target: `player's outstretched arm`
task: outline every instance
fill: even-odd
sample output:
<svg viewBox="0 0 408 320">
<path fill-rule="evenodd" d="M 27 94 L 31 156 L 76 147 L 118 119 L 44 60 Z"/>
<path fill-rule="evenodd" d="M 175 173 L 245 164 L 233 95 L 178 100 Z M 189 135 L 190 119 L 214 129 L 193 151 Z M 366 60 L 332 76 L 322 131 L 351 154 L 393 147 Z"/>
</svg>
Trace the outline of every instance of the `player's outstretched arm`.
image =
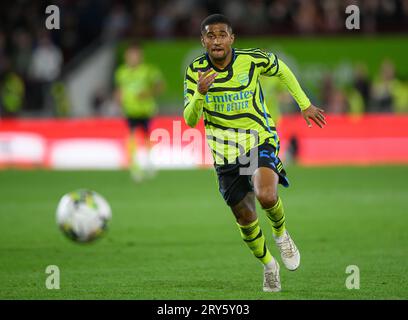
<svg viewBox="0 0 408 320">
<path fill-rule="evenodd" d="M 306 122 L 309 127 L 313 126 L 310 121 L 311 120 L 322 129 L 326 122 L 324 115 L 324 110 L 313 105 L 307 97 L 296 78 L 292 72 L 289 68 L 282 60 L 278 60 L 279 66 L 279 70 L 276 74 L 282 82 L 284 82 L 288 89 L 291 94 L 298 104 L 301 110 L 302 115 Z"/>
<path fill-rule="evenodd" d="M 204 98 L 215 79 L 217 75 L 217 73 L 210 74 L 213 69 L 210 69 L 203 73 L 199 71 L 198 74 L 197 88 L 194 90 L 194 94 L 190 97 L 186 96 L 188 101 L 183 113 L 184 119 L 188 126 L 192 127 L 196 126 L 201 116 L 203 107 L 203 102 Z"/>
</svg>

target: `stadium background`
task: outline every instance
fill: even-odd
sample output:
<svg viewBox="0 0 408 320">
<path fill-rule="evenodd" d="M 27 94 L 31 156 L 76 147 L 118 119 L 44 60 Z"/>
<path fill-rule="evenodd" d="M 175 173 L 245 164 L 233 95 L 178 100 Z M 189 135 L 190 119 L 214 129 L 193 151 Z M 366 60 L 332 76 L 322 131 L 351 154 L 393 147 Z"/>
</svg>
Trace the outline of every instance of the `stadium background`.
<svg viewBox="0 0 408 320">
<path fill-rule="evenodd" d="M 0 298 L 63 298 L 200 299 L 213 298 L 384 299 L 407 299 L 406 273 L 407 220 L 408 134 L 408 66 L 405 62 L 408 49 L 408 1 L 298 1 L 294 0 L 212 1 L 187 0 L 171 1 L 21 1 L 0 5 L 0 277 Z M 198 144 L 204 157 L 189 149 L 188 129 L 181 118 L 184 70 L 190 61 L 203 51 L 199 41 L 199 24 L 204 17 L 213 12 L 222 12 L 231 18 L 237 38 L 236 47 L 260 47 L 276 53 L 290 65 L 314 103 L 327 111 L 328 127 L 307 129 L 293 101 L 273 80 L 264 84 L 282 142 L 282 155 L 293 187 L 282 191 L 287 209 L 289 227 L 303 252 L 303 266 L 296 274 L 282 273 L 284 293 L 273 297 L 259 293 L 261 277 L 256 265 L 240 242 L 230 214 L 218 194 L 215 177 L 210 169 L 211 162 L 204 140 Z M 127 130 L 113 96 L 113 73 L 129 41 L 137 38 L 144 47 L 146 60 L 162 69 L 166 82 L 166 90 L 159 100 L 159 113 L 152 124 L 154 128 L 167 130 L 171 136 L 170 143 L 157 149 L 156 164 L 161 170 L 156 178 L 139 185 L 133 183 L 127 172 L 126 142 Z M 77 246 L 62 237 L 55 225 L 54 214 L 57 201 L 66 192 L 83 187 L 92 188 L 106 196 L 113 208 L 112 228 L 106 238 L 89 246 Z M 44 289 L 45 267 L 51 264 L 60 265 L 63 279 L 59 292 Z M 347 290 L 344 285 L 346 265 L 359 265 L 361 272 L 361 290 Z M 52 3 L 61 9 L 60 30 L 45 30 L 45 8 Z M 361 12 L 360 30 L 346 30 L 345 6 L 357 4 Z M 162 274 L 163 259 L 168 270 Z"/>
</svg>

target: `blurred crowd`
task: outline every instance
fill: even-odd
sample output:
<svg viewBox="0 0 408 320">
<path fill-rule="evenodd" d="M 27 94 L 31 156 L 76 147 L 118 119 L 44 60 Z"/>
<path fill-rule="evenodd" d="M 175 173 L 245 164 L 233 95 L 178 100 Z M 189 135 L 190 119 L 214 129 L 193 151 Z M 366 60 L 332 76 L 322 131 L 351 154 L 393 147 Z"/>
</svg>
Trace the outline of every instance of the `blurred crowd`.
<svg viewBox="0 0 408 320">
<path fill-rule="evenodd" d="M 0 3 L 0 116 L 18 114 L 19 110 L 34 111 L 53 102 L 48 99 L 57 99 L 58 108 L 63 111 L 67 103 L 64 88 L 59 81 L 66 68 L 81 51 L 97 39 L 119 40 L 125 38 L 139 38 L 166 39 L 180 37 L 198 37 L 201 20 L 212 12 L 219 12 L 225 14 L 230 18 L 238 36 L 336 34 L 348 32 L 343 25 L 346 17 L 345 7 L 350 4 L 357 4 L 361 11 L 361 31 L 367 33 L 392 32 L 408 32 L 408 0 L 222 0 L 174 0 L 170 1 L 162 0 L 57 0 L 53 1 L 37 0 L 15 0 Z M 359 69 L 356 76 L 356 86 L 365 101 L 374 101 L 377 96 L 385 96 L 389 89 L 376 83 L 367 83 L 361 75 L 365 73 Z M 59 7 L 61 15 L 60 30 L 45 30 L 45 8 L 52 4 Z M 330 74 L 323 84 L 325 93 L 330 92 Z M 333 93 L 328 99 L 341 100 L 340 95 Z M 378 79 L 388 78 L 384 70 Z M 382 111 L 392 107 L 381 107 Z M 392 67 L 383 67 L 388 71 Z"/>
<path fill-rule="evenodd" d="M 244 35 L 306 34 L 339 33 L 348 31 L 344 28 L 346 16 L 345 9 L 348 5 L 356 4 L 360 8 L 361 18 L 360 26 L 362 31 L 367 33 L 380 32 L 408 32 L 408 0 L 326 0 L 322 1 L 314 0 L 216 0 L 176 0 L 172 1 L 160 0 L 143 0 L 141 1 L 127 1 L 117 2 L 112 8 L 108 21 L 111 32 L 118 34 L 126 33 L 132 36 L 140 36 L 161 38 L 174 37 L 197 36 L 201 21 L 209 14 L 215 12 L 223 13 L 229 17 L 237 34 Z"/>
<path fill-rule="evenodd" d="M 309 94 L 314 102 L 324 108 L 327 113 L 334 114 L 352 114 L 356 115 L 366 113 L 408 113 L 408 79 L 402 80 L 397 77 L 395 66 L 390 60 L 384 59 L 379 69 L 378 73 L 370 77 L 367 69 L 364 64 L 355 65 L 351 78 L 340 85 L 331 73 L 323 74 L 317 91 L 317 95 Z M 279 111 L 283 113 L 293 113 L 298 112 L 298 108 L 294 101 L 284 86 L 277 80 L 266 79 L 262 81 L 262 85 L 268 97 L 270 111 L 277 119 Z"/>
<path fill-rule="evenodd" d="M 408 112 L 408 81 L 403 81 L 397 78 L 395 66 L 390 60 L 386 59 L 381 64 L 379 72 L 372 80 L 368 75 L 365 65 L 359 65 L 355 67 L 352 81 L 349 85 L 341 88 L 335 86 L 332 76 L 329 74 L 325 76 L 322 82 L 320 90 L 321 95 L 320 99 L 321 103 L 327 110 L 327 112 L 334 114 L 344 113 L 359 114 L 366 112 L 395 112 L 397 113 Z"/>
</svg>

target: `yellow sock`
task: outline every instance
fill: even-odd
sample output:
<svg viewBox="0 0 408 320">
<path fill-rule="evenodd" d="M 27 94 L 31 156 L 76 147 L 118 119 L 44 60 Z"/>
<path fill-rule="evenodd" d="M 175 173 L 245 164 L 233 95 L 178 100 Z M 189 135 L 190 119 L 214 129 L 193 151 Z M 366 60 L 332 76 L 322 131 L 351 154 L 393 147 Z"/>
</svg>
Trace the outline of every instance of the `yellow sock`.
<svg viewBox="0 0 408 320">
<path fill-rule="evenodd" d="M 271 262 L 272 256 L 266 246 L 266 240 L 259 225 L 258 218 L 250 224 L 245 226 L 237 224 L 240 230 L 241 235 L 243 239 L 250 249 L 255 256 L 257 258 L 265 265 Z"/>
<path fill-rule="evenodd" d="M 135 172 L 139 172 L 142 170 L 141 169 L 138 163 L 136 154 L 137 148 L 137 144 L 135 134 L 133 131 L 128 138 L 128 143 L 127 143 L 129 159 L 129 167 L 131 171 Z"/>
<path fill-rule="evenodd" d="M 270 222 L 272 226 L 272 230 L 273 234 L 275 237 L 279 237 L 283 235 L 285 230 L 285 216 L 284 211 L 283 204 L 280 197 L 278 197 L 278 201 L 273 207 L 269 209 L 265 209 L 265 211 Z"/>
</svg>

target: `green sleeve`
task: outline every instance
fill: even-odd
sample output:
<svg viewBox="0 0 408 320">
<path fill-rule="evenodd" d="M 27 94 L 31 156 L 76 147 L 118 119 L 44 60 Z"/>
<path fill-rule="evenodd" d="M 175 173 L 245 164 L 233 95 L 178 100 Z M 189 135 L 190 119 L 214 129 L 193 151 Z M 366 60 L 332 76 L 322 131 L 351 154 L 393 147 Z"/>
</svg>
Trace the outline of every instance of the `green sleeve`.
<svg viewBox="0 0 408 320">
<path fill-rule="evenodd" d="M 312 104 L 302 89 L 300 85 L 295 76 L 286 64 L 282 60 L 278 59 L 278 70 L 276 74 L 280 81 L 285 84 L 289 91 L 292 96 L 298 104 L 301 110 L 305 110 Z"/>
<path fill-rule="evenodd" d="M 197 90 L 197 85 L 198 75 L 189 67 L 185 71 L 184 86 L 184 110 L 183 114 L 186 124 L 191 127 L 195 127 L 199 120 L 202 114 L 203 108 L 204 99 L 205 95 L 200 94 Z"/>
<path fill-rule="evenodd" d="M 187 105 L 184 109 L 184 113 L 183 114 L 186 124 L 191 127 L 195 127 L 197 124 L 202 114 L 203 109 L 204 95 L 200 94 L 197 90 L 195 92 L 191 99 Z"/>
</svg>

